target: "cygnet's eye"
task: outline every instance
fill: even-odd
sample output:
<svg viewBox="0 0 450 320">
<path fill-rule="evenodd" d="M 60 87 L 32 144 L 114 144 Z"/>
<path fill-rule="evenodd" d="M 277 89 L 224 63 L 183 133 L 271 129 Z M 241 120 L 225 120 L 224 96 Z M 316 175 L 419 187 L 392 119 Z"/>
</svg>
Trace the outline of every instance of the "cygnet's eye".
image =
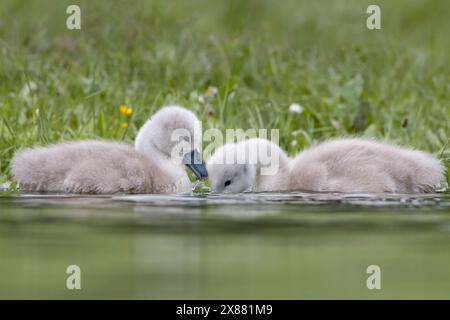
<svg viewBox="0 0 450 320">
<path fill-rule="evenodd" d="M 229 185 L 231 184 L 231 180 L 227 180 L 226 182 L 225 180 L 224 187 L 230 186 Z"/>
</svg>

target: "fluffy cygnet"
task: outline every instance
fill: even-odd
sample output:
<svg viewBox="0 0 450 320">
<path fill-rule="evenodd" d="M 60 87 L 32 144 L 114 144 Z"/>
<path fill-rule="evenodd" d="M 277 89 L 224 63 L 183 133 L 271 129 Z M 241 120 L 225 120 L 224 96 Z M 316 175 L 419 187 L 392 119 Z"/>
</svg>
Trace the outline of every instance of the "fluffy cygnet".
<svg viewBox="0 0 450 320">
<path fill-rule="evenodd" d="M 300 153 L 292 162 L 291 175 L 289 189 L 322 191 L 390 193 L 425 193 L 434 192 L 435 188 L 443 181 L 443 167 L 440 161 L 428 153 L 401 147 L 391 144 L 369 139 L 348 138 L 327 141 Z"/>
<path fill-rule="evenodd" d="M 226 162 L 219 160 L 224 159 L 229 155 L 241 154 L 249 150 L 248 146 L 265 149 L 270 142 L 262 139 L 253 139 L 236 144 L 225 145 L 218 149 L 208 162 L 207 166 L 210 183 L 213 192 L 229 192 L 234 193 L 248 190 L 259 191 L 283 191 L 298 190 L 322 192 L 421 193 L 433 192 L 438 185 L 443 181 L 443 167 L 440 161 L 427 153 L 373 140 L 357 138 L 347 138 L 327 141 L 302 152 L 295 159 L 290 159 L 276 146 L 272 146 L 272 150 L 277 150 L 274 154 L 279 164 L 279 169 L 263 175 L 259 161 L 252 165 L 248 161 L 240 164 L 233 163 L 232 157 Z M 257 152 L 257 158 L 265 152 Z"/>
<path fill-rule="evenodd" d="M 226 144 L 217 149 L 208 161 L 207 168 L 211 190 L 213 192 L 237 193 L 245 191 L 253 191 L 257 192 L 279 190 L 287 190 L 286 180 L 289 176 L 290 166 L 290 161 L 286 154 L 276 144 L 264 139 L 249 139 L 236 144 Z"/>
<path fill-rule="evenodd" d="M 203 163 L 198 161 L 199 155 L 197 149 L 201 139 L 200 124 L 195 114 L 184 108 L 177 106 L 169 106 L 161 109 L 149 119 L 139 131 L 135 141 L 135 147 L 123 143 L 103 141 L 78 141 L 58 144 L 45 147 L 37 147 L 21 151 L 15 154 L 12 160 L 12 173 L 19 184 L 20 190 L 24 191 L 86 193 L 107 194 L 120 192 L 139 193 L 177 193 L 190 191 L 190 182 L 183 164 L 187 164 L 197 176 L 204 178 L 207 174 Z M 196 163 L 190 163 L 191 158 L 195 158 Z"/>
</svg>

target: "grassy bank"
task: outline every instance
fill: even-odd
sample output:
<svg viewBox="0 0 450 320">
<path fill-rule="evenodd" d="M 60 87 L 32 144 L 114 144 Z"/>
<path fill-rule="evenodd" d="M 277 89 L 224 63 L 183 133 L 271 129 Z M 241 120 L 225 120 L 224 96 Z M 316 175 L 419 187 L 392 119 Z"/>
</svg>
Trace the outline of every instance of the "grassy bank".
<svg viewBox="0 0 450 320">
<path fill-rule="evenodd" d="M 450 167 L 450 115 L 450 41 L 448 35 L 450 28 L 450 3 L 446 1 L 376 1 L 382 9 L 382 30 L 371 31 L 366 28 L 366 7 L 374 1 L 240 1 L 162 1 L 24 1 L 2 0 L 0 4 L 0 183 L 10 180 L 9 161 L 16 150 L 23 147 L 74 139 L 101 138 L 132 141 L 139 127 L 161 104 L 178 103 L 193 109 L 202 120 L 204 128 L 279 128 L 282 145 L 291 155 L 316 141 L 339 135 L 358 134 L 386 139 L 435 153 Z M 77 31 L 66 30 L 66 7 L 70 4 L 81 5 L 82 30 Z M 288 112 L 291 103 L 301 104 L 300 113 Z M 120 112 L 121 104 L 132 108 L 132 113 Z"/>
</svg>

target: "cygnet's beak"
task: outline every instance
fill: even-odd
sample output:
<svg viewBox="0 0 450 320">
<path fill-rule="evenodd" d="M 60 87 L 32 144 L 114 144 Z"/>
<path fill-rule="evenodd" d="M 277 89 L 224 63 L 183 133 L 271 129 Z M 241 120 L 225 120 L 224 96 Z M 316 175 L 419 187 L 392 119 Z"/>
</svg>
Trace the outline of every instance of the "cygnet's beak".
<svg viewBox="0 0 450 320">
<path fill-rule="evenodd" d="M 184 155 L 183 160 L 183 164 L 184 164 L 194 173 L 196 177 L 200 179 L 204 179 L 208 177 L 208 175 L 206 167 L 204 162 L 202 161 L 201 156 L 198 150 L 192 150 Z"/>
</svg>

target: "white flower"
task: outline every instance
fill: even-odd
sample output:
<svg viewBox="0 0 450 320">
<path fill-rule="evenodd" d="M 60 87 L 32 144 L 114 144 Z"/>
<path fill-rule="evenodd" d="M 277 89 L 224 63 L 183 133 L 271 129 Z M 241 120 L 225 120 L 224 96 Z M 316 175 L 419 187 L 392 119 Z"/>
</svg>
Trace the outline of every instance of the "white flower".
<svg viewBox="0 0 450 320">
<path fill-rule="evenodd" d="M 219 92 L 218 88 L 213 86 L 209 86 L 207 89 L 206 93 L 204 94 L 208 97 L 213 97 Z"/>
<path fill-rule="evenodd" d="M 300 104 L 296 103 L 292 103 L 289 107 L 289 112 L 300 114 L 304 111 L 304 109 Z"/>
</svg>

